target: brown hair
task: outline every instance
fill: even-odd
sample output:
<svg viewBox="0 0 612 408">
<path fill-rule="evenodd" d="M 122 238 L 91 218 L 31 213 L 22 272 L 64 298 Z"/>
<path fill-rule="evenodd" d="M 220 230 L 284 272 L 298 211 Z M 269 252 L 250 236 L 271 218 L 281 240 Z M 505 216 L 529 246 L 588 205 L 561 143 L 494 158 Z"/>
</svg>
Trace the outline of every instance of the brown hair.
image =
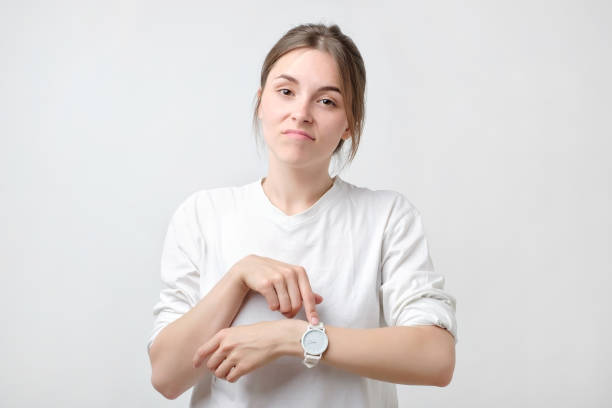
<svg viewBox="0 0 612 408">
<path fill-rule="evenodd" d="M 362 133 L 365 116 L 365 97 L 366 75 L 364 63 L 360 53 L 351 38 L 342 33 L 341 29 L 335 24 L 328 26 L 321 24 L 302 24 L 291 29 L 274 45 L 265 58 L 261 72 L 260 85 L 263 92 L 268 75 L 276 61 L 281 58 L 284 54 L 297 48 L 308 47 L 329 53 L 335 60 L 338 66 L 346 114 L 351 136 L 351 147 L 347 162 L 350 163 L 356 155 Z M 258 120 L 257 112 L 261 102 L 261 96 L 256 96 L 256 102 L 253 115 L 253 123 L 256 139 L 258 135 Z M 338 153 L 345 142 L 342 138 L 333 153 Z"/>
</svg>

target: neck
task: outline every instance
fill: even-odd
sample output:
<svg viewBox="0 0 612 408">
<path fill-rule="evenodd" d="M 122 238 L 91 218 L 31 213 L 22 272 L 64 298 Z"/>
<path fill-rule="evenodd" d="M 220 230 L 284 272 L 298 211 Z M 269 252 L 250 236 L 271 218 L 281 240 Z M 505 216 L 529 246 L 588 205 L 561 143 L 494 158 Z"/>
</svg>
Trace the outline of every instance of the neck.
<svg viewBox="0 0 612 408">
<path fill-rule="evenodd" d="M 275 206 L 288 215 L 300 213 L 311 207 L 314 203 L 332 187 L 334 179 L 329 176 L 326 168 L 320 168 L 316 170 L 298 169 L 283 169 L 280 171 L 270 163 L 268 175 L 263 179 L 262 186 L 265 193 L 268 198 Z"/>
</svg>

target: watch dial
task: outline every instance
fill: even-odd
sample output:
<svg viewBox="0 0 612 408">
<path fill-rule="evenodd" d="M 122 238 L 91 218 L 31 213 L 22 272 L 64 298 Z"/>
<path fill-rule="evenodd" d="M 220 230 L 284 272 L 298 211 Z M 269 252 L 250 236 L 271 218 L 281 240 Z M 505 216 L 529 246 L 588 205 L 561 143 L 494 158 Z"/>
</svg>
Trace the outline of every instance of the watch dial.
<svg viewBox="0 0 612 408">
<path fill-rule="evenodd" d="M 327 345 L 327 337 L 324 333 L 319 330 L 313 330 L 306 333 L 303 341 L 305 350 L 311 354 L 317 354 L 322 353 L 326 349 Z"/>
</svg>

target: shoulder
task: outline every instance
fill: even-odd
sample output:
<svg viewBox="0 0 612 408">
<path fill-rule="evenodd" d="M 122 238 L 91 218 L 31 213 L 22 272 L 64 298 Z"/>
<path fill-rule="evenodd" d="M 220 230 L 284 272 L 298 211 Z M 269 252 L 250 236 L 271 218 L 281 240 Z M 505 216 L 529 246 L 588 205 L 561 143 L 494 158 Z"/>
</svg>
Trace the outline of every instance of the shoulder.
<svg viewBox="0 0 612 408">
<path fill-rule="evenodd" d="M 365 205 L 374 210 L 380 211 L 386 214 L 399 213 L 403 213 L 407 214 L 418 211 L 413 203 L 404 193 L 390 189 L 375 189 L 357 185 L 344 181 L 347 188 L 349 197 L 354 201 Z"/>
<path fill-rule="evenodd" d="M 359 213 L 363 215 L 364 219 L 371 219 L 374 223 L 380 227 L 384 235 L 389 234 L 399 228 L 409 229 L 414 223 L 419 221 L 420 215 L 419 211 L 410 199 L 404 193 L 390 189 L 375 189 L 356 185 L 346 182 L 348 189 L 348 195 L 349 199 L 354 206 L 360 209 Z"/>
<path fill-rule="evenodd" d="M 218 215 L 236 208 L 241 203 L 251 198 L 253 183 L 247 183 L 249 184 L 205 188 L 194 191 L 185 196 L 180 200 L 173 213 L 173 218 L 192 221 L 200 221 L 208 215 Z"/>
</svg>

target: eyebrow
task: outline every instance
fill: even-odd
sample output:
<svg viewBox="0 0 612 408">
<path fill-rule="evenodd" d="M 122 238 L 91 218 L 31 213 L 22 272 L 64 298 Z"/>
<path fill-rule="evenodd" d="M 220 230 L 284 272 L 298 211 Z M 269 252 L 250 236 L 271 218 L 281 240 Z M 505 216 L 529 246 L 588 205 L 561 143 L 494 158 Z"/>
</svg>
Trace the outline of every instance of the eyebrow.
<svg viewBox="0 0 612 408">
<path fill-rule="evenodd" d="M 333 91 L 339 93 L 341 96 L 342 94 L 340 90 L 340 89 L 334 86 L 328 86 L 323 86 L 318 89 L 317 92 L 322 91 Z M 278 75 L 275 79 L 283 78 L 289 81 L 294 83 L 299 84 L 299 81 L 295 78 L 289 75 L 285 74 Z"/>
</svg>

